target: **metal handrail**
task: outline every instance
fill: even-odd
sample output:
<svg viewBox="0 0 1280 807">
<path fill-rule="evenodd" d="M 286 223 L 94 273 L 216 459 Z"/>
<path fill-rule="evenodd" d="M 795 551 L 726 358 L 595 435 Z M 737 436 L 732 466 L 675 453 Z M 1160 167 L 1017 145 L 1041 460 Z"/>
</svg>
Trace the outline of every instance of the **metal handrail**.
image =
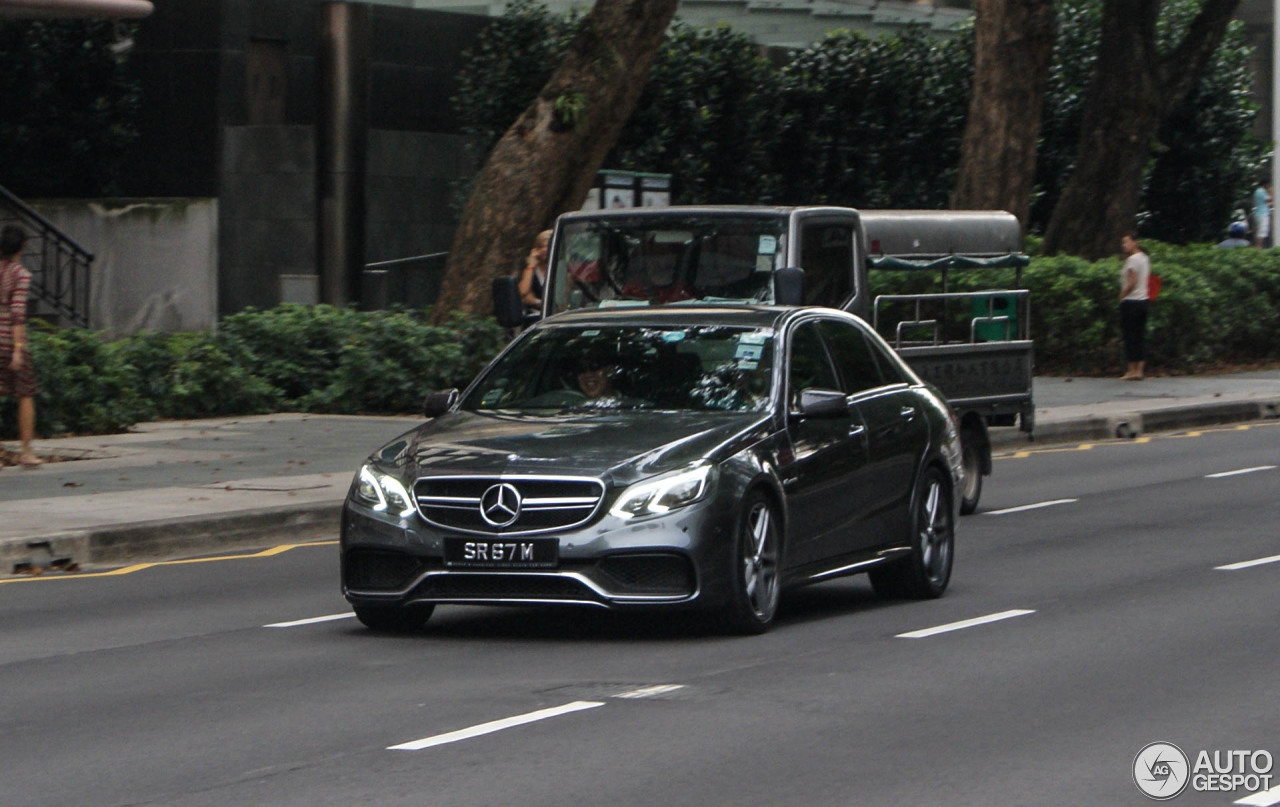
<svg viewBox="0 0 1280 807">
<path fill-rule="evenodd" d="M 902 320 L 898 322 L 895 335 L 895 347 L 901 347 L 904 327 L 933 327 L 933 345 L 940 344 L 939 325 L 936 319 L 923 319 L 922 303 L 930 301 L 948 302 L 963 299 L 985 299 L 987 303 L 987 316 L 969 318 L 969 343 L 975 343 L 978 324 L 986 322 L 1005 325 L 1005 342 L 1028 333 L 1030 314 L 1030 291 L 1025 289 L 999 289 L 973 292 L 953 292 L 895 295 L 879 295 L 873 301 L 872 326 L 878 333 L 880 325 L 881 303 L 909 302 L 914 304 L 914 319 Z M 1026 309 L 1021 320 L 1016 325 L 1010 316 L 994 314 L 994 298 L 1005 296 L 1014 297 Z"/>
<path fill-rule="evenodd" d="M 446 256 L 450 253 L 446 251 L 426 254 L 422 255 L 396 259 L 392 259 L 373 263 L 366 264 L 364 268 L 367 270 L 376 269 L 383 267 L 408 263 L 416 261 L 430 259 Z"/>
<path fill-rule="evenodd" d="M 32 274 L 30 292 L 35 299 L 72 324 L 82 327 L 89 327 L 90 266 L 95 256 L 60 230 L 51 222 L 5 188 L 0 187 L 0 203 L 12 212 L 15 218 L 31 228 L 40 245 L 39 251 L 27 250 L 27 264 Z"/>
</svg>

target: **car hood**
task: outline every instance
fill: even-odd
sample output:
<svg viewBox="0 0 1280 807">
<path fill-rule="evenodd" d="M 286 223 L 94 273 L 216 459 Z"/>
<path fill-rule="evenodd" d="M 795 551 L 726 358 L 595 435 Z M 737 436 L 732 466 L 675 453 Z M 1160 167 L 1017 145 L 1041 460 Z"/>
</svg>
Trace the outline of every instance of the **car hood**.
<svg viewBox="0 0 1280 807">
<path fill-rule="evenodd" d="M 403 466 L 408 476 L 467 474 L 548 474 L 598 477 L 619 485 L 686 466 L 706 457 L 719 462 L 767 435 L 770 417 L 761 413 L 684 413 L 635 411 L 552 417 L 533 417 L 486 413 L 460 412 L 447 414 L 425 424 L 392 443 L 375 455 Z"/>
</svg>

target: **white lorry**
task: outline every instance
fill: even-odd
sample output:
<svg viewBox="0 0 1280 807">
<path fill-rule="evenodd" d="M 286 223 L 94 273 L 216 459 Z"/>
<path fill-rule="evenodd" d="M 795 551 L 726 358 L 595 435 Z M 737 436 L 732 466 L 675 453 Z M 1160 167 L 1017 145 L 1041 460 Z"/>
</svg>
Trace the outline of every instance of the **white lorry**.
<svg viewBox="0 0 1280 807">
<path fill-rule="evenodd" d="M 1029 434 L 1034 428 L 1029 293 L 1018 288 L 1027 258 L 1022 252 L 1021 228 L 1012 214 L 996 211 L 871 211 L 837 207 L 675 206 L 562 214 L 554 226 L 542 311 L 531 314 L 523 310 L 513 278 L 498 278 L 493 287 L 498 322 L 509 327 L 574 308 L 683 304 L 817 305 L 847 310 L 867 320 L 923 379 L 935 385 L 950 402 L 960 421 L 966 476 L 960 512 L 973 513 L 979 502 L 983 478 L 992 468 L 988 426 L 1017 426 Z M 954 292 L 948 290 L 957 273 L 976 268 L 1014 271 L 1013 287 Z M 882 293 L 876 285 L 907 287 L 907 293 Z"/>
</svg>

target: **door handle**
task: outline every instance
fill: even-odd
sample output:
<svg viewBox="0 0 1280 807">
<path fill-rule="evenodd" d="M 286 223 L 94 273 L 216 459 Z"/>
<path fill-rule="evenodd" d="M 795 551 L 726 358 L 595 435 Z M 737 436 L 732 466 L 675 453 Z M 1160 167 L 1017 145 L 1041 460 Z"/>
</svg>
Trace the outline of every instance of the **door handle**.
<svg viewBox="0 0 1280 807">
<path fill-rule="evenodd" d="M 913 420 L 917 412 L 916 407 L 906 406 L 900 410 L 900 415 L 903 420 L 908 421 Z"/>
<path fill-rule="evenodd" d="M 862 424 L 855 424 L 850 427 L 848 431 L 848 437 L 853 438 L 863 436 L 866 430 Z"/>
</svg>

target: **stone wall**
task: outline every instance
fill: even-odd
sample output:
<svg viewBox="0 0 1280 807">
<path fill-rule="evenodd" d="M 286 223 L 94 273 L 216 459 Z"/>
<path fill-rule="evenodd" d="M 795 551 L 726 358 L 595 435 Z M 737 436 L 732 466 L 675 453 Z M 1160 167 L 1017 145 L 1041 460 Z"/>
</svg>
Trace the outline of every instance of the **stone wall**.
<svg viewBox="0 0 1280 807">
<path fill-rule="evenodd" d="M 309 126 L 250 126 L 224 128 L 220 201 L 221 214 L 219 296 L 219 312 L 233 313 L 247 306 L 270 307 L 280 302 L 307 302 L 319 296 L 305 291 L 316 275 L 315 131 Z M 449 250 L 456 221 L 452 201 L 456 188 L 475 172 L 462 136 L 376 129 L 370 131 L 366 185 L 365 264 L 401 260 Z M 395 267 L 396 275 L 411 274 L 395 283 L 438 284 L 438 278 L 413 278 L 417 261 Z M 413 302 L 420 302 L 425 295 L 412 293 Z"/>
<path fill-rule="evenodd" d="M 169 331 L 197 331 L 213 329 L 217 318 L 217 288 L 219 205 L 216 199 L 122 199 L 114 200 L 59 200 L 30 202 L 34 209 L 96 256 L 91 266 L 89 326 L 115 336 L 146 330 Z"/>
</svg>

